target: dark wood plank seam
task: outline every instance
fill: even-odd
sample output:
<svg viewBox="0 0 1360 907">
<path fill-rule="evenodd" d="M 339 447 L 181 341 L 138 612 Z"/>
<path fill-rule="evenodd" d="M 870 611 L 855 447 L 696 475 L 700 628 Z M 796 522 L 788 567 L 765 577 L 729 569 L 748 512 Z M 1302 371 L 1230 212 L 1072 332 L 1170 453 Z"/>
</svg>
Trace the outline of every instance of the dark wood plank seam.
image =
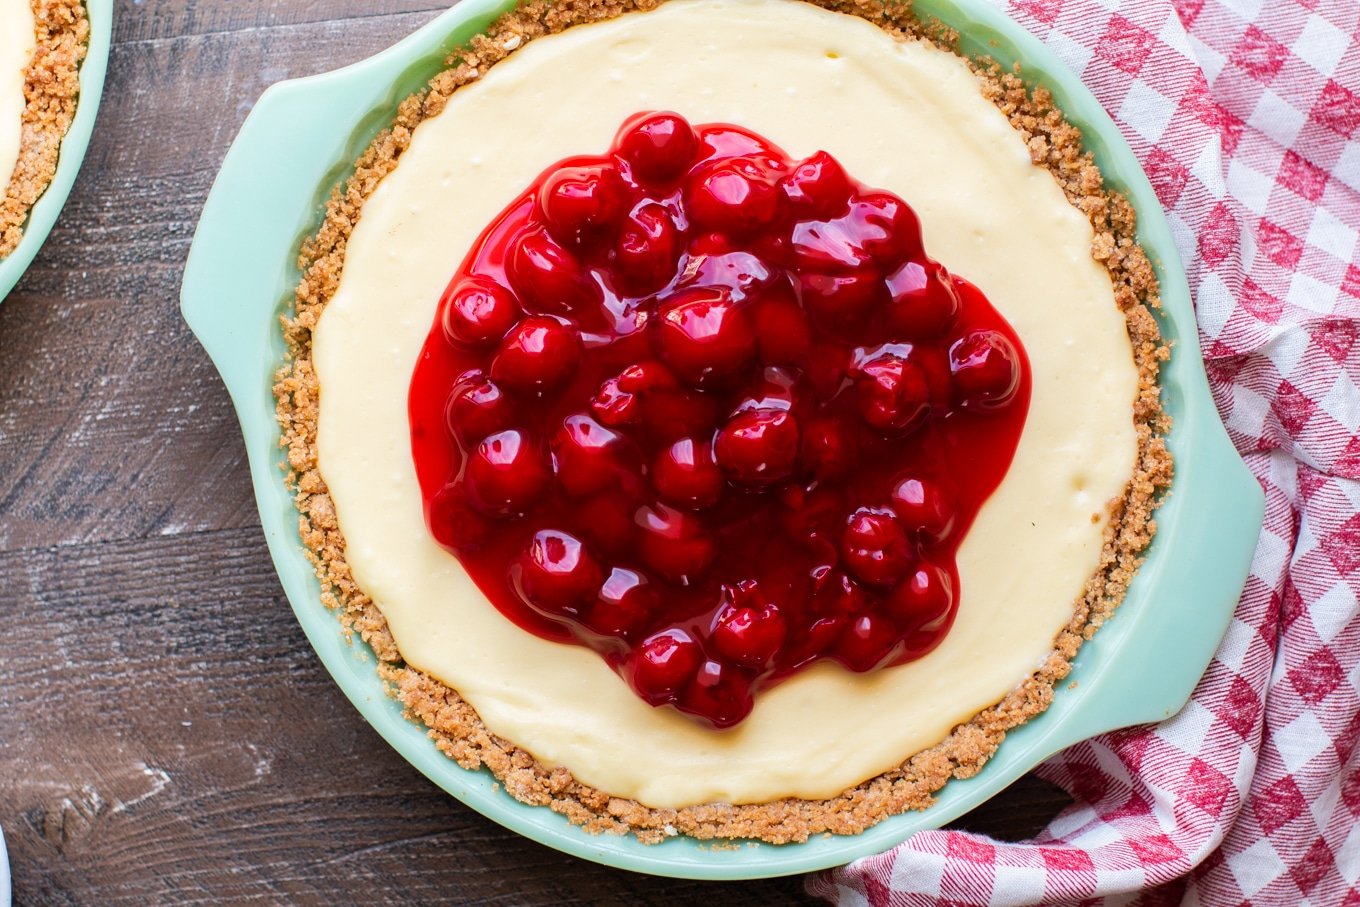
<svg viewBox="0 0 1360 907">
<path fill-rule="evenodd" d="M 262 32 L 280 34 L 292 29 L 323 29 L 371 20 L 400 17 L 424 17 L 433 12 L 442 12 L 448 9 L 447 5 L 437 4 L 425 8 L 392 12 L 379 12 L 363 15 L 353 15 L 342 18 L 270 25 L 252 25 L 243 27 L 184 33 L 172 36 L 123 40 L 115 39 L 110 47 L 114 50 L 143 46 L 161 47 L 186 40 L 227 36 L 247 35 Z"/>
</svg>

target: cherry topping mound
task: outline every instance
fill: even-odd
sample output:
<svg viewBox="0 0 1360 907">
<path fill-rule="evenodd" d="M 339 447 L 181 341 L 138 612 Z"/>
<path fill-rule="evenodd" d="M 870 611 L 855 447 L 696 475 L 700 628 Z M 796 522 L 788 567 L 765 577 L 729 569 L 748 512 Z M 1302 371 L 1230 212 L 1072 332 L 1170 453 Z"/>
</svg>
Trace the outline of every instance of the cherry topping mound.
<svg viewBox="0 0 1360 907">
<path fill-rule="evenodd" d="M 904 200 L 859 184 L 825 151 L 799 162 L 752 132 L 728 124 L 693 126 L 676 113 L 642 113 L 625 122 L 608 154 L 571 158 L 549 169 L 489 226 L 448 285 L 414 373 L 409 402 L 414 459 L 432 535 L 457 556 L 496 607 L 527 631 L 595 649 L 648 704 L 674 708 L 717 727 L 730 727 L 751 712 L 755 693 L 824 658 L 860 673 L 920 658 L 947 634 L 962 595 L 954 557 L 965 532 L 1010 465 L 1029 405 L 1029 366 L 1017 335 L 976 288 L 925 255 L 918 218 Z"/>
</svg>

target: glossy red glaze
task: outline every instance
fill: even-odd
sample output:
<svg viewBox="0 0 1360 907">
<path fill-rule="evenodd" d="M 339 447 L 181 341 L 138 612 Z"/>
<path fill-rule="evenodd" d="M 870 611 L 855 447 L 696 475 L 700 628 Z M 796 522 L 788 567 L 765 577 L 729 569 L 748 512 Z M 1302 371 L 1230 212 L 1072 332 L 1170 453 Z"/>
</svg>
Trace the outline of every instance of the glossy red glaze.
<svg viewBox="0 0 1360 907">
<path fill-rule="evenodd" d="M 824 151 L 797 162 L 758 136 L 730 124 L 693 127 L 677 114 L 633 116 L 605 156 L 571 159 L 548 170 L 489 226 L 451 280 L 413 376 L 410 397 L 412 450 L 432 534 L 458 557 L 497 609 L 531 633 L 596 649 L 645 700 L 726 728 L 749 714 L 754 694 L 821 658 L 864 672 L 919 657 L 947 633 L 962 594 L 953 558 L 965 531 L 1008 469 L 1029 407 L 1030 373 L 1019 339 L 978 290 L 925 256 L 915 213 L 895 195 L 859 185 Z"/>
</svg>

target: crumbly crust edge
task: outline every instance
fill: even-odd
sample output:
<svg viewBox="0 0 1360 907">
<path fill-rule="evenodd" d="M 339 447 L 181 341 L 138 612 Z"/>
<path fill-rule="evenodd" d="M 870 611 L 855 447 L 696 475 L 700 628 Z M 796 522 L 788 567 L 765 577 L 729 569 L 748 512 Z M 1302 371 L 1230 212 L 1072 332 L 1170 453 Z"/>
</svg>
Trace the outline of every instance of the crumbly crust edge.
<svg viewBox="0 0 1360 907">
<path fill-rule="evenodd" d="M 1115 611 L 1156 529 L 1154 510 L 1172 480 L 1172 463 L 1163 438 L 1171 426 L 1161 404 L 1157 373 L 1169 354 L 1151 310 L 1160 307 L 1156 274 L 1134 237 L 1135 213 L 1127 200 L 1104 189 L 1101 174 L 1081 145 L 1081 132 L 1066 121 L 1044 88 L 1027 89 L 1020 76 L 988 61 L 970 61 L 985 94 L 1023 135 L 1035 163 L 1049 168 L 1073 205 L 1087 215 L 1096 232 L 1091 255 L 1112 274 L 1116 302 L 1126 319 L 1140 381 L 1132 410 L 1139 440 L 1136 469 L 1123 495 L 1108 504 L 1111 515 L 1098 570 L 1087 583 L 1046 662 L 1001 701 L 955 728 L 947 738 L 894 768 L 832 798 L 814 801 L 789 798 L 760 804 L 705 804 L 676 809 L 657 809 L 581 784 L 564 768 L 547 768 L 512 742 L 492 734 L 457 691 L 404 663 L 380 609 L 355 583 L 345 559 L 345 541 L 317 464 L 316 438 L 319 388 L 311 359 L 311 332 L 337 287 L 349 237 L 367 197 L 398 162 L 419 122 L 440 112 L 452 93 L 529 41 L 571 26 L 656 7 L 660 0 L 532 0 L 495 21 L 420 92 L 402 102 L 392 126 L 377 137 L 357 162 L 354 176 L 332 192 L 322 226 L 302 245 L 294 312 L 281 318 L 289 353 L 274 386 L 289 486 L 294 489 L 302 543 L 321 583 L 323 604 L 337 612 L 346 636 L 357 632 L 378 657 L 377 671 L 410 718 L 422 721 L 439 750 L 466 769 L 487 768 L 515 800 L 551 808 L 592 833 L 632 834 L 650 844 L 681 833 L 697 839 L 752 839 L 775 843 L 799 842 L 819 833 L 855 834 L 894 814 L 930 806 L 935 792 L 951 779 L 976 775 L 1010 730 L 1046 710 L 1080 646 Z M 957 36 L 940 26 L 917 21 L 903 0 L 812 0 L 817 6 L 862 17 L 898 38 L 931 40 L 952 51 Z"/>
<path fill-rule="evenodd" d="M 12 253 L 22 239 L 29 212 L 50 185 L 56 172 L 62 142 L 73 120 L 80 90 L 79 71 L 88 49 L 89 23 L 82 0 L 30 0 L 36 27 L 35 52 L 25 72 L 25 99 L 19 157 L 0 207 L 0 260 Z"/>
</svg>

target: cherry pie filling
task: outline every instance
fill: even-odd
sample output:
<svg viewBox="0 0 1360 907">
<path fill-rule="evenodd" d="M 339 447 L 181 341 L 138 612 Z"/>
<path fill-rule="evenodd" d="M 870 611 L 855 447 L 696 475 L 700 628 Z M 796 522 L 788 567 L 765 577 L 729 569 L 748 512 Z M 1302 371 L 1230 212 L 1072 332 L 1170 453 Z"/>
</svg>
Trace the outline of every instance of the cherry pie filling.
<svg viewBox="0 0 1360 907">
<path fill-rule="evenodd" d="M 955 553 L 978 510 L 1003 479 L 1020 439 L 1030 395 L 1029 366 L 1018 337 L 978 289 L 925 256 L 917 215 L 899 197 L 860 185 L 825 151 L 798 162 L 749 130 L 726 124 L 694 126 L 675 113 L 643 113 L 626 121 L 607 155 L 568 159 L 548 169 L 486 229 L 448 285 L 412 376 L 409 405 L 413 456 L 430 530 L 504 615 L 532 634 L 591 647 L 650 705 L 667 706 L 722 729 L 749 715 L 755 693 L 823 658 L 862 673 L 920 658 L 940 643 L 951 624 L 961 595 Z"/>
</svg>

